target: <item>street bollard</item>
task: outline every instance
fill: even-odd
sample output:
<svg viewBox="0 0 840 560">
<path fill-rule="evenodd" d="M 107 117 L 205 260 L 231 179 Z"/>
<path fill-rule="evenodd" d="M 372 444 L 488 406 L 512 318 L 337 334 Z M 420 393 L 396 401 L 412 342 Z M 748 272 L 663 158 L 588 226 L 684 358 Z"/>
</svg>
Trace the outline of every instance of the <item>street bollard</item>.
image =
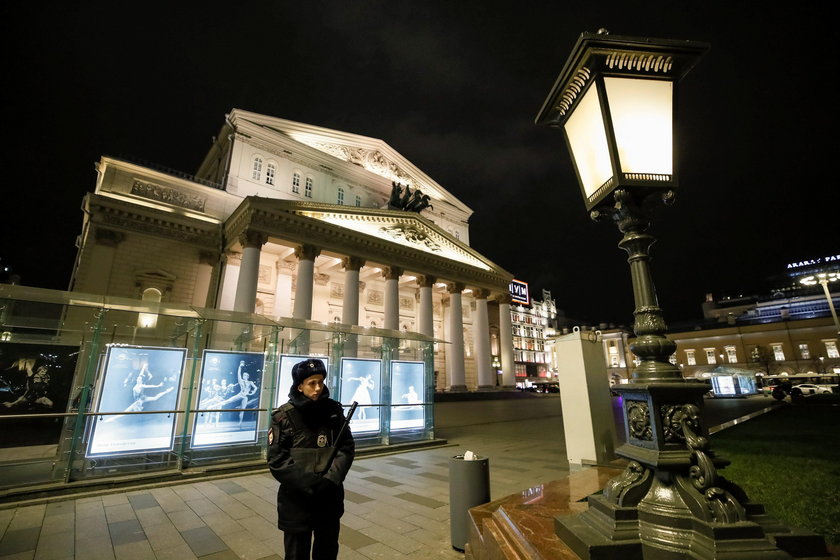
<svg viewBox="0 0 840 560">
<path fill-rule="evenodd" d="M 463 552 L 469 536 L 469 519 L 468 510 L 473 507 L 490 502 L 489 459 L 476 456 L 470 460 L 466 460 L 463 454 L 449 458 L 450 511 L 451 539 L 453 548 Z"/>
</svg>

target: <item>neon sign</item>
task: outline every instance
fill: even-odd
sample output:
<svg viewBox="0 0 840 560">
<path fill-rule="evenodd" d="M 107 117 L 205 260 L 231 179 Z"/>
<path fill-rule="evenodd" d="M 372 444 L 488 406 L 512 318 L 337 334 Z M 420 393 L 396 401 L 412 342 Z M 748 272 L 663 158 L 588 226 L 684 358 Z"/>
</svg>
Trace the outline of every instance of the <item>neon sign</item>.
<svg viewBox="0 0 840 560">
<path fill-rule="evenodd" d="M 526 305 L 530 305 L 530 301 L 528 283 L 516 280 L 512 280 L 509 286 L 509 291 L 513 302 Z"/>
<path fill-rule="evenodd" d="M 840 255 L 833 255 L 825 257 L 805 260 L 787 264 L 787 269 L 792 269 L 834 262 L 840 262 Z"/>
</svg>

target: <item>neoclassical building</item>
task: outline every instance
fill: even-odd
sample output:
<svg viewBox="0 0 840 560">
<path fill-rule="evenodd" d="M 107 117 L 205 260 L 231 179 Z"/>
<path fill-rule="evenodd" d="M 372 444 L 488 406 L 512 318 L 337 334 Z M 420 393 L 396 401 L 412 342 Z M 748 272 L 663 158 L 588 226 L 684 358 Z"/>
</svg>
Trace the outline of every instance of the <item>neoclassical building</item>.
<svg viewBox="0 0 840 560">
<path fill-rule="evenodd" d="M 512 275 L 469 247 L 468 221 L 473 211 L 383 141 L 233 109 L 194 176 L 106 156 L 100 159 L 95 191 L 85 196 L 83 225 L 71 286 L 74 291 L 258 313 L 273 318 L 287 317 L 420 333 L 445 341 L 435 346 L 436 389 L 472 390 L 515 385 L 509 287 Z M 490 316 L 500 318 L 493 330 L 501 355 L 501 380 L 491 362 Z"/>
</svg>

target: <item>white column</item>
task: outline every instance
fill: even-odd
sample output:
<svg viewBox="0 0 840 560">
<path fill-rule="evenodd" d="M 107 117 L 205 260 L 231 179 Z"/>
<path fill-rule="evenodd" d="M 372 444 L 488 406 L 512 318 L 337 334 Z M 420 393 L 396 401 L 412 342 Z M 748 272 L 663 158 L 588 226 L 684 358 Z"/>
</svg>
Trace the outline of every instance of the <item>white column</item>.
<svg viewBox="0 0 840 560">
<path fill-rule="evenodd" d="M 495 375 L 491 368 L 491 356 L 487 299 L 489 292 L 483 289 L 474 289 L 473 294 L 476 306 L 473 318 L 473 332 L 475 352 L 474 357 L 477 369 L 478 390 L 484 390 L 494 389 L 496 384 Z"/>
<path fill-rule="evenodd" d="M 513 388 L 515 385 L 515 366 L 514 362 L 512 328 L 510 306 L 511 302 L 511 298 L 509 294 L 505 294 L 497 298 L 499 305 L 500 347 L 502 370 L 502 385 L 506 388 Z"/>
<path fill-rule="evenodd" d="M 436 281 L 436 278 L 429 276 L 418 276 L 417 281 L 419 285 L 418 332 L 430 337 L 434 337 L 433 312 L 433 308 L 432 287 Z"/>
<path fill-rule="evenodd" d="M 351 256 L 343 258 L 343 264 L 345 272 L 344 285 L 344 291 L 342 313 L 342 323 L 352 325 L 358 325 L 359 317 L 359 282 L 360 268 L 366 263 L 363 259 Z"/>
<path fill-rule="evenodd" d="M 293 316 L 295 318 L 310 320 L 312 311 L 313 286 L 314 276 L 314 263 L 315 259 L 320 253 L 320 249 L 310 245 L 304 245 L 299 247 L 294 251 L 299 260 L 298 266 Z"/>
<path fill-rule="evenodd" d="M 463 283 L 448 283 L 447 290 L 449 294 L 449 302 L 448 331 L 447 336 L 449 344 L 446 351 L 450 358 L 448 362 L 450 391 L 466 391 L 465 377 L 463 323 L 461 292 L 465 287 Z"/>
<path fill-rule="evenodd" d="M 213 269 L 218 260 L 218 255 L 210 251 L 201 251 L 199 257 L 199 263 L 197 269 L 196 279 L 194 285 L 193 292 L 192 305 L 199 307 L 208 307 L 207 301 L 211 282 Z"/>
<path fill-rule="evenodd" d="M 243 247 L 242 258 L 234 302 L 234 311 L 250 313 L 254 312 L 258 279 L 261 247 L 267 240 L 267 236 L 262 232 L 246 231 L 240 235 L 240 242 Z"/>
<path fill-rule="evenodd" d="M 276 271 L 276 275 L 274 307 L 274 317 L 292 317 L 292 310 L 291 306 L 292 298 L 292 280 L 291 271 L 287 267 L 292 264 L 281 260 L 276 263 L 275 267 Z"/>
<path fill-rule="evenodd" d="M 399 330 L 399 279 L 402 274 L 402 269 L 395 267 L 385 267 L 382 274 L 385 279 L 384 310 L 384 328 L 391 330 Z"/>
</svg>

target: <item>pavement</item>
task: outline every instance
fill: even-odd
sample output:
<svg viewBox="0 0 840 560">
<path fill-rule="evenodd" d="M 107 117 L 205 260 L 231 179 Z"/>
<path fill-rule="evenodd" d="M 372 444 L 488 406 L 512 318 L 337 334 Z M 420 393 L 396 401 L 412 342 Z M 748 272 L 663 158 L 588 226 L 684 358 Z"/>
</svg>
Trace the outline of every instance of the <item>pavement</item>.
<svg viewBox="0 0 840 560">
<path fill-rule="evenodd" d="M 533 398 L 436 403 L 436 437 L 446 439 L 447 445 L 387 455 L 358 457 L 345 483 L 346 513 L 342 519 L 340 560 L 464 558 L 451 544 L 449 493 L 449 459 L 468 450 L 489 458 L 491 500 L 517 493 L 569 475 L 559 395 L 537 395 Z M 101 494 L 0 505 L 0 560 L 106 560 L 186 560 L 283 559 L 283 534 L 276 527 L 276 481 L 266 472 L 226 475 L 172 485 L 158 484 Z M 707 400 L 706 425 L 717 426 L 772 406 L 772 399 L 753 397 L 747 399 Z"/>
</svg>

